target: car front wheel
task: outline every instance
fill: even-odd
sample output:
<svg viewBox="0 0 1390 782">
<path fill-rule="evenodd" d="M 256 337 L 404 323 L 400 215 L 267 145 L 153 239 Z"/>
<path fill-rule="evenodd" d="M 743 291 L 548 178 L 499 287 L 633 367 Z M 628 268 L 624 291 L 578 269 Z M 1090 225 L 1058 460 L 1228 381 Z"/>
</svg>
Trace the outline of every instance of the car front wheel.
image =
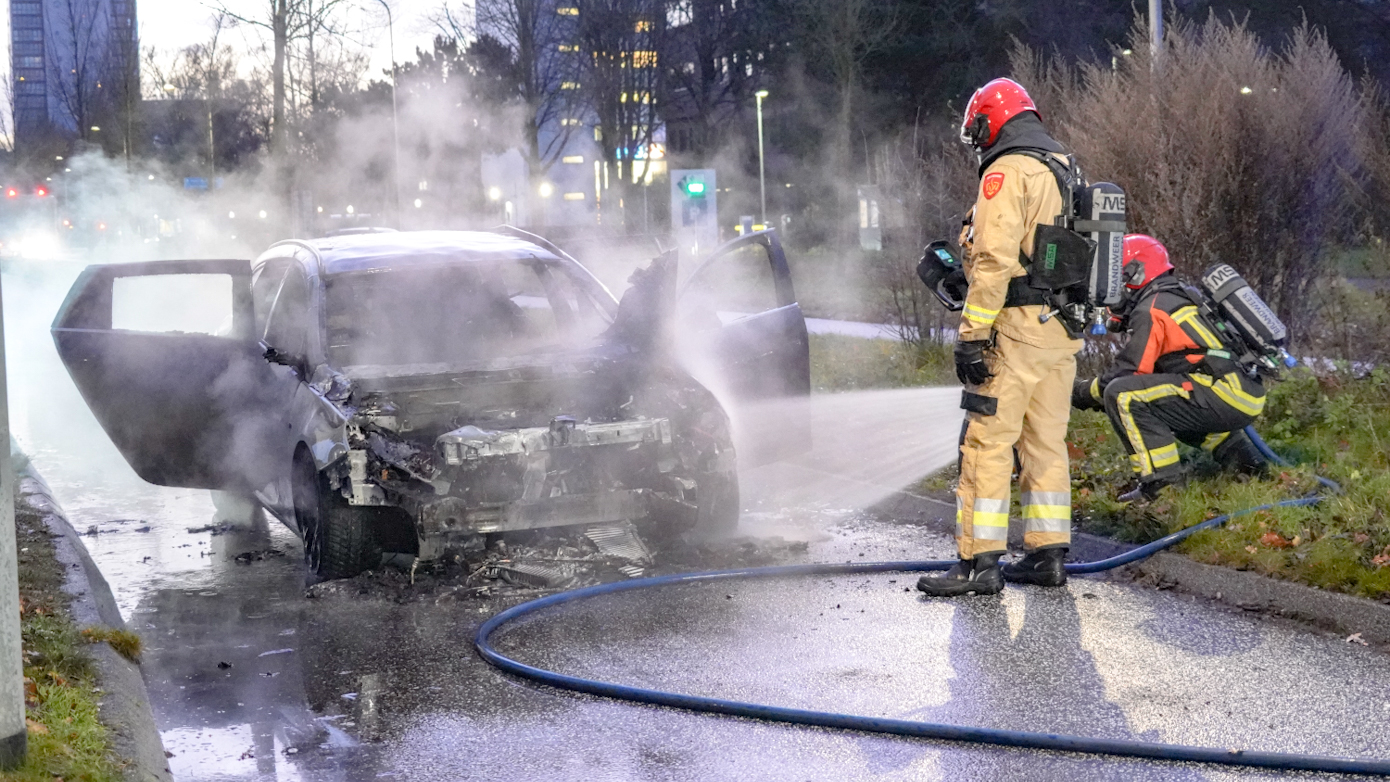
<svg viewBox="0 0 1390 782">
<path fill-rule="evenodd" d="M 317 577 L 324 579 L 348 578 L 379 565 L 382 553 L 367 509 L 352 506 L 336 492 L 331 490 L 307 453 L 301 453 L 294 461 L 294 510 L 303 541 L 306 564 Z"/>
</svg>

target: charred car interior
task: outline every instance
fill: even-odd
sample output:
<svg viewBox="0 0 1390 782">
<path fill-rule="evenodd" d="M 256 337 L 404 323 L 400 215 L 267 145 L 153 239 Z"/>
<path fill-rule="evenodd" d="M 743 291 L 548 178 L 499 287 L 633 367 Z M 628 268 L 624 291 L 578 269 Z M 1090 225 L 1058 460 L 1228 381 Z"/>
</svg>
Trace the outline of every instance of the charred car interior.
<svg viewBox="0 0 1390 782">
<path fill-rule="evenodd" d="M 670 252 L 635 272 L 620 303 L 581 263 L 540 237 L 505 227 L 494 231 L 376 232 L 274 244 L 256 260 L 167 261 L 91 266 L 76 280 L 52 327 L 59 355 L 95 416 L 139 477 L 154 484 L 226 491 L 253 500 L 303 538 L 307 564 L 321 578 L 347 577 L 378 565 L 384 547 L 430 560 L 488 533 L 628 521 L 659 534 L 728 530 L 738 525 L 738 466 L 773 460 L 804 450 L 811 434 L 796 419 L 767 415 L 764 402 L 809 394 L 808 336 L 776 233 L 753 233 L 683 267 Z"/>
</svg>

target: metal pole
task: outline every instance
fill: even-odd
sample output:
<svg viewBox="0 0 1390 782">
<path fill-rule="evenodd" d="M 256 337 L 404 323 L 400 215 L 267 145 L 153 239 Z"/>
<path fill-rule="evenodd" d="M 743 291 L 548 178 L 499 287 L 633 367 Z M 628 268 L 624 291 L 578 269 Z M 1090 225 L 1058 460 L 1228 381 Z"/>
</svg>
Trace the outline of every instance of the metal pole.
<svg viewBox="0 0 1390 782">
<path fill-rule="evenodd" d="M 1164 34 L 1163 27 L 1163 0 L 1149 0 L 1151 62 L 1153 69 L 1159 70 Z"/>
<path fill-rule="evenodd" d="M 24 693 L 14 509 L 14 477 L 11 470 L 8 404 L 4 369 L 5 365 L 3 323 L 3 308 L 0 306 L 0 770 L 12 770 L 22 763 L 27 753 L 27 728 Z"/>
<path fill-rule="evenodd" d="M 398 118 L 397 85 L 398 70 L 394 54 L 394 34 L 393 17 L 390 7 L 385 0 L 378 0 L 386 11 L 388 18 L 388 31 L 389 51 L 392 62 L 392 111 L 394 168 L 395 214 L 398 229 L 401 227 L 400 186 L 400 152 Z"/>
<path fill-rule="evenodd" d="M 761 219 L 763 226 L 767 227 L 764 149 L 764 140 L 762 110 L 762 101 L 769 93 L 765 90 L 759 90 L 755 95 L 757 101 L 756 105 L 758 140 L 761 211 Z"/>
</svg>

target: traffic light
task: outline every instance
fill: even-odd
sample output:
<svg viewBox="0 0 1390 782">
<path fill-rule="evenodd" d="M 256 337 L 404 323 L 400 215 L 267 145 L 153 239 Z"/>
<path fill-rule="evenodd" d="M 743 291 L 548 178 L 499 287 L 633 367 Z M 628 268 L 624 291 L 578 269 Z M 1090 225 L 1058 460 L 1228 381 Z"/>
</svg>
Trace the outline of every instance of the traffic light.
<svg viewBox="0 0 1390 782">
<path fill-rule="evenodd" d="M 6 188 L 6 198 L 16 198 L 19 194 L 17 188 Z"/>
<path fill-rule="evenodd" d="M 718 209 L 717 199 L 718 193 L 715 169 L 677 169 L 670 172 L 671 214 L 672 226 L 680 237 L 680 243 L 684 251 L 700 247 L 711 249 L 717 245 L 719 236 L 717 220 Z"/>
<path fill-rule="evenodd" d="M 40 186 L 36 188 L 35 195 L 39 197 L 44 197 L 48 195 L 48 191 L 44 186 Z"/>
</svg>

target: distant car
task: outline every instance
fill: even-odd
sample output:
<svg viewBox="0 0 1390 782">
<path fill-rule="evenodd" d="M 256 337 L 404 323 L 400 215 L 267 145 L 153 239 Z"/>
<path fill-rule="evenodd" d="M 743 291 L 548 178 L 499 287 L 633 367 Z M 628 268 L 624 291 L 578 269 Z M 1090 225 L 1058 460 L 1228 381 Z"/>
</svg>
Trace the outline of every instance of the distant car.
<svg viewBox="0 0 1390 782">
<path fill-rule="evenodd" d="M 545 240 L 512 228 L 490 232 L 372 232 L 274 244 L 256 260 L 167 261 L 91 266 L 76 280 L 52 327 L 58 352 L 92 412 L 137 474 L 155 485 L 216 489 L 252 499 L 301 535 L 309 568 L 323 578 L 347 577 L 378 565 L 383 546 L 428 560 L 485 533 L 629 520 L 664 532 L 734 528 L 740 513 L 734 441 L 745 464 L 771 460 L 806 447 L 809 423 L 764 402 L 809 394 L 807 331 L 777 234 L 763 231 L 732 242 L 680 275 L 672 252 L 635 273 L 621 304 L 583 265 Z"/>
</svg>

